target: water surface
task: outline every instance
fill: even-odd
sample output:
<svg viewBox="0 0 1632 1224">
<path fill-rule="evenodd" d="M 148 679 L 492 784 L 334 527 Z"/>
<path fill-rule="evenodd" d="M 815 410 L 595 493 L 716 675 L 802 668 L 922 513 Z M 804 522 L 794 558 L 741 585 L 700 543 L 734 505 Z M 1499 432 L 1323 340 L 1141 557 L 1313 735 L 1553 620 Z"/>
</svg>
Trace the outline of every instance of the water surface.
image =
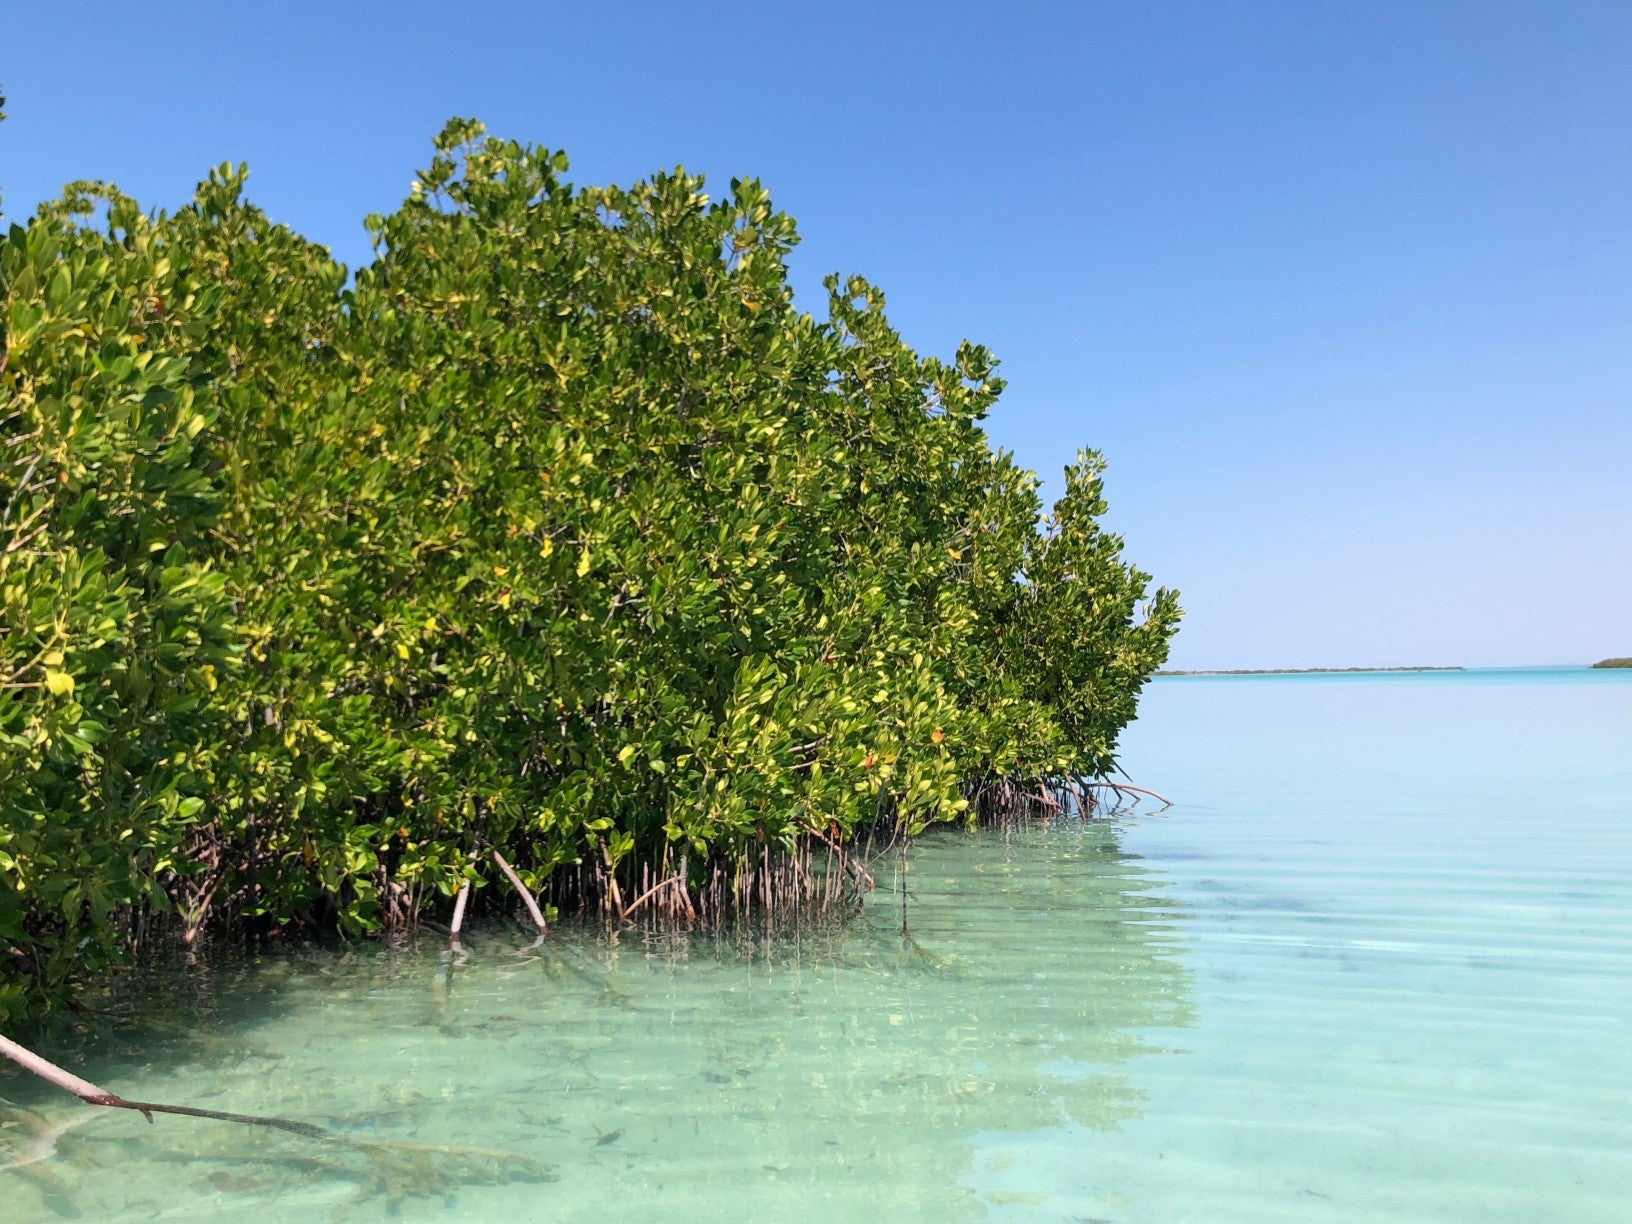
<svg viewBox="0 0 1632 1224">
<path fill-rule="evenodd" d="M 118 984 L 94 1023 L 60 1024 L 34 1038 L 45 1053 L 125 1096 L 313 1120 L 337 1136 L 331 1143 L 204 1122 L 95 1112 L 0 1071 L 0 1095 L 32 1109 L 0 1114 L 0 1164 L 60 1130 L 52 1158 L 0 1175 L 7 1220 L 294 1219 L 770 1220 L 817 1212 L 832 1218 L 1036 1221 L 1625 1221 L 1632 1174 L 1632 673 L 1532 670 L 1411 675 L 1169 678 L 1153 683 L 1125 747 L 1128 772 L 1180 801 L 1163 815 L 923 839 L 909 860 L 907 937 L 892 867 L 862 920 L 781 939 L 650 938 L 564 931 L 538 946 L 509 928 L 478 931 L 456 964 L 436 940 L 155 966 Z"/>
</svg>

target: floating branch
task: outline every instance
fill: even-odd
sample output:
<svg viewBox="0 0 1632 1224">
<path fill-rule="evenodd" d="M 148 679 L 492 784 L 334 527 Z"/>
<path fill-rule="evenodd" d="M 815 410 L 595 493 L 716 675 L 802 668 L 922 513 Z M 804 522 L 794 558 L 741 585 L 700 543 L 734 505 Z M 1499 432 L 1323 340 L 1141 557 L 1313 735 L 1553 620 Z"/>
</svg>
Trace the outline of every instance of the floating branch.
<svg viewBox="0 0 1632 1224">
<path fill-rule="evenodd" d="M 233 1113 L 127 1100 L 69 1072 L 0 1034 L 0 1053 L 32 1073 L 90 1104 L 139 1112 L 151 1123 L 154 1113 L 181 1115 L 277 1129 L 312 1138 L 337 1139 L 333 1133 L 318 1125 L 281 1118 Z"/>
<path fill-rule="evenodd" d="M 431 1193 L 439 1181 L 432 1167 L 416 1167 L 435 1157 L 468 1175 L 477 1164 L 496 1164 L 533 1180 L 553 1180 L 551 1168 L 531 1158 L 500 1150 L 399 1141 L 351 1139 L 316 1124 L 269 1116 L 249 1115 L 125 1099 L 63 1069 L 0 1034 L 0 1053 L 25 1069 L 91 1105 L 138 1111 L 151 1123 L 156 1112 L 274 1129 L 362 1153 L 382 1175 L 395 1180 L 408 1179 L 414 1193 Z M 81 1115 L 55 1127 L 39 1127 L 35 1148 L 22 1159 L 0 1167 L 7 1170 L 37 1163 L 50 1155 L 60 1135 L 88 1119 Z"/>
</svg>

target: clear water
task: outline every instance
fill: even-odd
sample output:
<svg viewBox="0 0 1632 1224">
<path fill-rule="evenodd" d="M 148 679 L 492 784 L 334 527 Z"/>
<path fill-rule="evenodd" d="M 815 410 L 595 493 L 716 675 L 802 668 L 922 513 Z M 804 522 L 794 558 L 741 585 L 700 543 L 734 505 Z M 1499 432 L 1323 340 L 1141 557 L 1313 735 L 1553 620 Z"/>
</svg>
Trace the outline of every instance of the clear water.
<svg viewBox="0 0 1632 1224">
<path fill-rule="evenodd" d="M 1128 772 L 1180 800 L 1169 812 L 1130 820 L 924 839 L 910 858 L 907 939 L 889 871 L 863 920 L 768 943 L 560 934 L 536 949 L 508 929 L 479 932 L 456 967 L 435 941 L 155 968 L 118 985 L 98 1022 L 34 1035 L 43 1052 L 125 1096 L 313 1120 L 334 1132 L 334 1143 L 201 1121 L 90 1110 L 0 1070 L 0 1094 L 32 1111 L 0 1110 L 0 1165 L 55 1142 L 51 1157 L 0 1174 L 5 1220 L 271 1219 L 774 1220 L 808 1214 L 831 1219 L 1174 1222 L 1627 1221 L 1632 1197 L 1632 673 L 1533 670 L 1420 675 L 1176 678 L 1153 683 L 1125 747 Z"/>
</svg>

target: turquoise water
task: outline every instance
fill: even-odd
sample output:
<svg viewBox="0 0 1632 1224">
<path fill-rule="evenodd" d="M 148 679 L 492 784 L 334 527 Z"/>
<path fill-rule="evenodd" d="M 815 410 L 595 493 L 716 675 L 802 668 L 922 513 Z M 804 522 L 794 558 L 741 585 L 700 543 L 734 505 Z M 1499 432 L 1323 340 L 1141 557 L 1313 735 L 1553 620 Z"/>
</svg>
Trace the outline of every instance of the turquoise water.
<svg viewBox="0 0 1632 1224">
<path fill-rule="evenodd" d="M 96 1112 L 0 1071 L 0 1094 L 33 1112 L 0 1110 L 0 1164 L 55 1145 L 49 1158 L 0 1174 L 5 1220 L 271 1219 L 772 1220 L 813 1213 L 836 1219 L 1047 1221 L 1626 1221 L 1632 1180 L 1632 673 L 1526 670 L 1415 675 L 1173 678 L 1152 683 L 1123 755 L 1130 774 L 1179 801 L 1160 815 L 922 840 L 907 867 L 909 937 L 899 933 L 899 874 L 886 864 L 864 919 L 779 940 L 652 939 L 564 932 L 536 947 L 509 929 L 478 931 L 456 966 L 436 941 L 157 967 L 114 991 L 96 1025 L 62 1025 L 36 1038 L 43 1052 L 128 1097 L 307 1119 L 333 1132 L 334 1143 L 186 1119 Z"/>
</svg>

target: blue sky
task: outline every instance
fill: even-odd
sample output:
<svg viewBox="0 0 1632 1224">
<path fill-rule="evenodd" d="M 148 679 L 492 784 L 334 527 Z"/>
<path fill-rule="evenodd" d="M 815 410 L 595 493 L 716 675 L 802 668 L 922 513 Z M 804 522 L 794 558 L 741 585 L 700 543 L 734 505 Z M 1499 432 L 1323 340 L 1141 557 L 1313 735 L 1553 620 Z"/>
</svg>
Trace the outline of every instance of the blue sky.
<svg viewBox="0 0 1632 1224">
<path fill-rule="evenodd" d="M 802 227 L 793 267 L 804 303 L 815 308 L 826 271 L 860 272 L 886 289 L 894 322 L 919 349 L 948 353 L 965 335 L 995 349 L 1011 387 L 988 424 L 992 438 L 1052 481 L 1079 444 L 1107 454 L 1112 523 L 1139 564 L 1183 591 L 1187 618 L 1172 665 L 1218 667 L 1582 662 L 1632 649 L 1632 5 L 1620 0 L 1023 4 L 221 4 L 9 6 L 0 51 L 9 118 L 0 128 L 0 191 L 14 219 L 76 177 L 109 178 L 151 206 L 175 207 L 211 164 L 247 160 L 255 201 L 353 264 L 367 256 L 361 217 L 396 206 L 447 116 L 478 115 L 496 133 L 568 150 L 576 182 L 625 181 L 677 163 L 715 178 L 758 175 Z"/>
</svg>

